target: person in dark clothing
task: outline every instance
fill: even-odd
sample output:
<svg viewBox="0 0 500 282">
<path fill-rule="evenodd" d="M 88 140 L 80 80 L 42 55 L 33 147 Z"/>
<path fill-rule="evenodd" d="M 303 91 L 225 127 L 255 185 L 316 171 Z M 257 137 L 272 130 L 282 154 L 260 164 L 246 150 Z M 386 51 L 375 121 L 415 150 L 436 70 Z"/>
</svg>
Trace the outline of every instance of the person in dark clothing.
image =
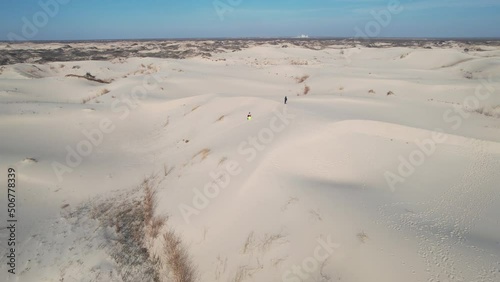
<svg viewBox="0 0 500 282">
<path fill-rule="evenodd" d="M 247 120 L 251 120 L 252 118 L 250 111 L 247 116 Z"/>
<path fill-rule="evenodd" d="M 287 101 L 288 99 L 286 95 L 284 99 L 284 104 L 287 104 Z"/>
</svg>

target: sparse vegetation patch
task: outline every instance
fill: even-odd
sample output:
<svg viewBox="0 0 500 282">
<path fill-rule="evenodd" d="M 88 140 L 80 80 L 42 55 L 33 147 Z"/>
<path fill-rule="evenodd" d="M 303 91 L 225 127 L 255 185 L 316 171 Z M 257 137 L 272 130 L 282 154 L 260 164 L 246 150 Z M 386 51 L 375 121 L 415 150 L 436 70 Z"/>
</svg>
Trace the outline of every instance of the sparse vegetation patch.
<svg viewBox="0 0 500 282">
<path fill-rule="evenodd" d="M 301 77 L 296 77 L 295 79 L 299 84 L 305 82 L 309 77 L 309 75 L 304 75 Z"/>
</svg>

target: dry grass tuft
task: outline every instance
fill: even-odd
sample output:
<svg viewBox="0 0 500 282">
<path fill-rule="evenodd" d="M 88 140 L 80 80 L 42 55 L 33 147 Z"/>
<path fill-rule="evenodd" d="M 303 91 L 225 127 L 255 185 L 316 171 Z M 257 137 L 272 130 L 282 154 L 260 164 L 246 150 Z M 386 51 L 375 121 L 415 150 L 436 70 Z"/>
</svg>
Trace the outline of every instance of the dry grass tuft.
<svg viewBox="0 0 500 282">
<path fill-rule="evenodd" d="M 243 248 L 242 253 L 245 254 L 252 248 L 253 248 L 255 239 L 254 236 L 254 232 L 252 231 L 248 236 L 243 246 Z"/>
<path fill-rule="evenodd" d="M 151 224 L 149 230 L 149 236 L 154 239 L 155 239 L 158 237 L 159 233 L 163 226 L 165 226 L 166 223 L 168 219 L 168 217 L 160 216 L 154 216 L 151 222 Z"/>
<path fill-rule="evenodd" d="M 241 282 L 253 277 L 254 274 L 263 269 L 263 265 L 260 262 L 258 258 L 257 260 L 257 266 L 252 268 L 251 268 L 247 265 L 239 266 L 234 278 L 231 280 L 234 282 Z"/>
<path fill-rule="evenodd" d="M 464 78 L 469 79 L 473 79 L 474 77 L 473 73 L 468 71 L 464 73 Z"/>
<path fill-rule="evenodd" d="M 86 98 L 82 99 L 82 104 L 85 104 L 91 101 L 92 100 L 93 100 L 110 92 L 107 88 L 103 89 L 99 92 L 96 94 L 92 96 L 90 96 Z"/>
<path fill-rule="evenodd" d="M 108 246 L 101 246 L 107 248 L 110 255 L 119 268 L 119 274 L 122 281 L 160 281 L 160 273 L 161 265 L 154 254 L 150 252 L 151 240 L 149 236 L 149 230 L 144 217 L 145 213 L 146 206 L 143 197 L 137 198 L 135 192 L 143 192 L 143 186 L 147 182 L 151 189 L 154 183 L 146 181 L 132 193 L 125 193 L 118 196 L 106 199 L 97 199 L 96 202 L 87 204 L 82 207 L 74 209 L 68 216 L 73 217 L 90 216 L 94 219 L 99 221 L 100 226 L 104 228 L 113 227 L 115 232 L 110 234 L 109 240 L 112 240 Z M 156 220 L 152 226 L 156 226 L 161 225 L 161 220 Z M 151 204 L 156 201 L 150 196 L 148 200 Z M 63 211 L 69 212 L 68 208 Z"/>
<path fill-rule="evenodd" d="M 142 184 L 144 191 L 143 210 L 144 208 L 144 221 L 146 225 L 150 225 L 153 220 L 155 210 L 157 206 L 157 200 L 156 198 L 157 194 L 157 190 L 155 186 L 153 186 L 152 179 L 150 178 L 145 178 Z"/>
<path fill-rule="evenodd" d="M 222 157 L 224 158 L 221 158 L 218 164 L 218 166 L 222 165 L 223 163 L 227 161 L 227 157 Z"/>
<path fill-rule="evenodd" d="M 198 109 L 200 106 L 196 106 L 192 108 L 191 112 L 192 112 Z"/>
<path fill-rule="evenodd" d="M 64 77 L 73 77 L 86 79 L 90 81 L 99 82 L 97 83 L 110 84 L 113 80 L 114 79 L 108 80 L 104 80 L 95 78 L 95 76 L 93 76 L 89 73 L 88 73 L 84 76 L 72 74 L 69 74 Z"/>
<path fill-rule="evenodd" d="M 174 170 L 175 166 L 173 166 L 169 168 L 167 164 L 164 164 L 164 174 L 165 178 L 167 176 Z"/>
<path fill-rule="evenodd" d="M 223 260 L 222 258 L 219 254 L 216 258 L 217 259 L 217 263 L 215 271 L 215 279 L 218 280 L 220 279 L 222 274 L 226 272 L 228 260 L 228 259 L 226 256 Z"/>
<path fill-rule="evenodd" d="M 114 228 L 115 232 L 108 233 L 111 244 L 99 246 L 99 248 L 105 248 L 118 267 L 117 271 L 121 281 L 161 281 L 192 282 L 197 280 L 196 268 L 189 257 L 187 249 L 183 245 L 180 237 L 176 235 L 172 229 L 166 227 L 169 218 L 155 215 L 155 211 L 158 203 L 157 198 L 157 193 L 161 179 L 156 175 L 152 175 L 145 178 L 139 186 L 131 192 L 127 192 L 108 199 L 98 199 L 75 209 L 70 209 L 68 204 L 61 206 L 66 217 L 71 218 L 78 223 L 89 216 L 98 221 L 101 228 Z"/>
<path fill-rule="evenodd" d="M 191 282 L 196 280 L 196 272 L 193 264 L 188 255 L 187 251 L 183 245 L 179 237 L 171 230 L 163 234 L 163 245 L 164 253 L 166 256 L 166 263 L 172 277 L 173 281 L 178 282 Z"/>
<path fill-rule="evenodd" d="M 279 267 L 281 263 L 285 261 L 287 257 L 285 257 L 281 258 L 271 259 L 271 264 L 272 262 L 273 267 Z"/>
<path fill-rule="evenodd" d="M 280 233 L 276 233 L 278 234 L 265 234 L 261 240 L 259 247 L 261 251 L 266 251 L 275 243 L 283 244 L 283 243 L 287 242 L 284 235 Z"/>
<path fill-rule="evenodd" d="M 363 231 L 357 234 L 357 238 L 363 243 L 365 243 L 367 239 L 369 239 L 368 235 Z"/>
<path fill-rule="evenodd" d="M 223 115 L 219 117 L 216 121 L 216 122 L 221 121 L 225 118 L 225 115 Z"/>
<path fill-rule="evenodd" d="M 193 156 L 193 159 L 197 157 L 197 156 L 201 156 L 201 160 L 205 160 L 208 156 L 210 154 L 211 150 L 207 148 L 206 148 L 204 149 L 203 149 Z"/>
<path fill-rule="evenodd" d="M 290 63 L 292 65 L 309 65 L 307 60 L 301 61 L 303 60 L 291 60 Z"/>
<path fill-rule="evenodd" d="M 371 89 L 367 92 L 370 94 L 375 94 L 376 92 L 372 89 Z"/>
<path fill-rule="evenodd" d="M 313 209 L 312 208 L 309 212 L 311 216 L 315 219 L 319 221 L 322 221 L 322 218 L 319 212 Z"/>
<path fill-rule="evenodd" d="M 393 91 L 389 91 L 387 94 L 387 96 L 394 95 L 395 95 Z"/>
<path fill-rule="evenodd" d="M 304 88 L 303 93 L 305 95 L 307 95 L 310 91 L 311 90 L 309 86 L 306 85 Z"/>
<path fill-rule="evenodd" d="M 31 163 L 38 163 L 38 160 L 35 158 L 26 158 L 22 161 L 26 162 Z"/>
<path fill-rule="evenodd" d="M 237 271 L 235 276 L 233 280 L 235 282 L 240 282 L 246 279 L 249 275 L 249 271 L 248 266 L 240 266 Z"/>
<path fill-rule="evenodd" d="M 295 197 L 289 197 L 288 201 L 285 204 L 281 209 L 283 211 L 287 210 L 290 205 L 294 204 L 294 203 L 299 201 L 299 199 Z"/>
<path fill-rule="evenodd" d="M 302 77 L 296 77 L 295 79 L 299 84 L 304 82 L 311 76 L 307 75 L 303 75 Z"/>
<path fill-rule="evenodd" d="M 498 106 L 488 106 L 477 108 L 473 110 L 472 111 L 485 116 L 490 117 L 496 118 L 500 118 L 500 105 L 496 105 Z"/>
<path fill-rule="evenodd" d="M 155 239 L 159 234 L 161 228 L 165 225 L 168 218 L 161 216 L 155 216 L 155 211 L 157 207 L 157 187 L 154 181 L 154 175 L 149 178 L 145 178 L 142 184 L 144 192 L 143 207 L 144 217 L 144 221 L 147 235 L 151 238 Z"/>
<path fill-rule="evenodd" d="M 89 97 L 82 99 L 82 104 L 86 104 L 87 103 L 96 97 L 91 96 L 93 97 Z"/>
<path fill-rule="evenodd" d="M 166 121 L 164 125 L 163 126 L 163 127 L 167 127 L 169 125 L 170 121 L 170 117 L 168 116 Z"/>
<path fill-rule="evenodd" d="M 168 272 L 167 276 L 164 281 L 187 282 L 191 282 L 196 280 L 196 272 L 193 264 L 189 257 L 187 250 L 182 244 L 181 239 L 176 235 L 174 231 L 170 229 L 162 235 L 163 251 L 160 256 L 154 255 L 152 260 L 154 260 L 157 267 L 156 271 L 160 272 L 161 264 L 166 265 Z M 154 175 L 144 179 L 142 185 L 144 192 L 144 196 L 142 209 L 143 211 L 145 240 L 148 238 L 153 241 L 159 236 L 161 230 L 166 224 L 168 217 L 155 216 L 155 212 L 157 205 L 157 192 L 158 182 L 156 176 Z M 154 243 L 149 246 L 152 247 Z"/>
<path fill-rule="evenodd" d="M 331 277 L 328 275 L 324 273 L 324 269 L 329 259 L 328 257 L 327 259 L 323 261 L 320 267 L 320 274 L 323 282 L 324 281 L 332 281 Z"/>
</svg>

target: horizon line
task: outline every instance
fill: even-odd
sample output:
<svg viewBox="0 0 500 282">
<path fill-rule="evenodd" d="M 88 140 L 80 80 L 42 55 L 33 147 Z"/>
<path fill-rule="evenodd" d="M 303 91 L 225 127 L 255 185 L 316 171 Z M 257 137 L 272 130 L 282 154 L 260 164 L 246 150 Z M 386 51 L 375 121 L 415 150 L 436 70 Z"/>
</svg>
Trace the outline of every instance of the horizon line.
<svg viewBox="0 0 500 282">
<path fill-rule="evenodd" d="M 312 36 L 305 37 L 297 36 L 267 36 L 265 37 L 251 36 L 249 37 L 187 37 L 143 38 L 120 38 L 98 39 L 51 39 L 29 40 L 21 40 L 17 41 L 7 40 L 0 40 L 3 43 L 27 43 L 50 42 L 89 42 L 104 41 L 108 42 L 117 41 L 184 41 L 223 40 L 305 40 L 357 40 L 361 41 L 382 40 L 420 40 L 424 41 L 443 40 L 451 41 L 456 40 L 464 41 L 468 40 L 481 41 L 485 40 L 490 41 L 500 41 L 500 37 L 456 37 L 452 36 L 446 37 L 378 37 L 368 38 L 356 37 Z"/>
</svg>

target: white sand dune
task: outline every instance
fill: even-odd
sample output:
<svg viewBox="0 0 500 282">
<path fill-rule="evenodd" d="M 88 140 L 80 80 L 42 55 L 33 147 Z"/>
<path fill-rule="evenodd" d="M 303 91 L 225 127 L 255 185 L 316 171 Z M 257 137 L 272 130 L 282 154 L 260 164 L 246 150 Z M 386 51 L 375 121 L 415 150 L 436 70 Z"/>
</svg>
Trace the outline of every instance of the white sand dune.
<svg viewBox="0 0 500 282">
<path fill-rule="evenodd" d="M 140 205 L 141 190 L 137 190 L 145 176 L 156 174 L 159 183 L 157 215 L 170 216 L 166 225 L 179 235 L 196 268 L 199 281 L 467 281 L 500 282 L 500 190 L 500 119 L 477 109 L 500 106 L 500 50 L 465 52 L 460 48 L 358 48 L 314 50 L 296 47 L 283 48 L 266 45 L 240 51 L 186 59 L 129 58 L 121 60 L 8 65 L 0 75 L 1 180 L 6 184 L 6 168 L 15 166 L 18 176 L 18 216 L 16 276 L 6 275 L 8 268 L 6 255 L 0 259 L 1 281 L 150 281 L 154 275 L 147 271 L 154 269 L 138 244 L 125 245 L 117 227 L 100 223 L 119 207 Z M 84 143 L 90 144 L 90 152 L 76 160 L 67 153 Z M 72 74 L 84 76 L 86 72 L 111 83 L 105 84 L 65 75 Z M 1 251 L 7 253 L 8 230 L 0 229 Z M 163 254 L 160 240 L 149 245 L 149 253 Z M 230 177 L 225 166 L 236 161 L 240 172 Z M 53 170 L 55 161 L 69 169 L 58 174 Z M 215 183 L 222 187 L 207 194 L 203 188 Z M 2 188 L 1 207 L 6 207 L 6 191 Z M 318 259 L 317 248 L 329 255 Z M 246 113 L 251 112 L 254 119 L 246 121 Z M 101 130 L 104 121 L 109 132 Z M 282 105 L 285 94 L 289 104 Z"/>
</svg>

